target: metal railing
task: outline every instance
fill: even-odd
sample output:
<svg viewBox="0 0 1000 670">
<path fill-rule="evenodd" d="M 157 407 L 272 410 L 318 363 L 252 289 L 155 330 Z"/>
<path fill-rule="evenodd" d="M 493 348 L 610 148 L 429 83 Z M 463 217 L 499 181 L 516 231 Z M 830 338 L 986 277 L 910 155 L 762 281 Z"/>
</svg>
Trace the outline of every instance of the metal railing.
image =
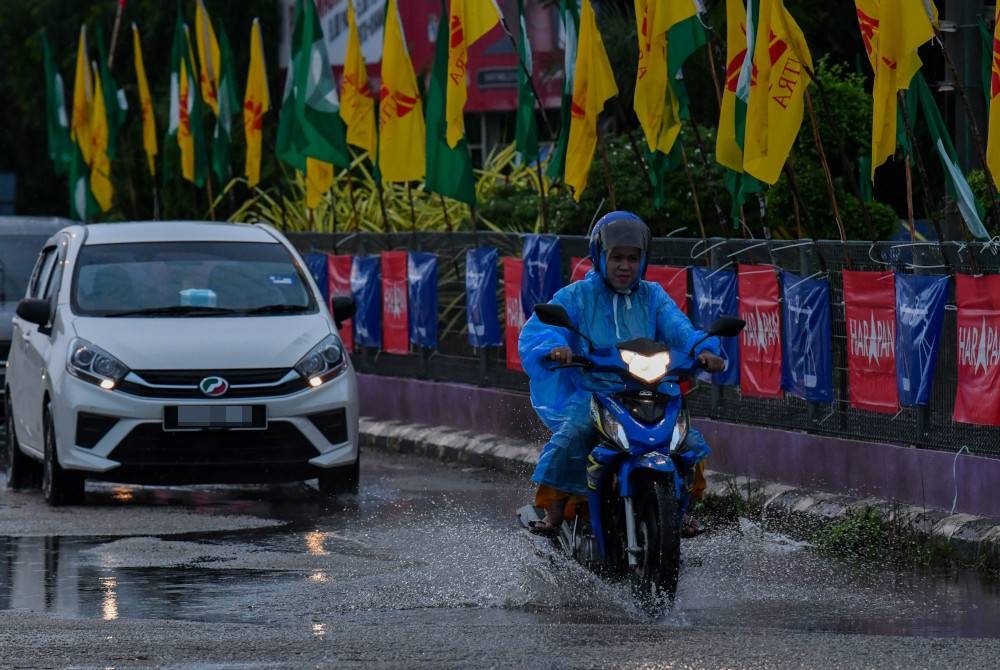
<svg viewBox="0 0 1000 670">
<path fill-rule="evenodd" d="M 1000 239 L 990 243 L 841 242 L 837 241 L 655 238 L 650 262 L 676 266 L 699 266 L 720 269 L 742 263 L 772 264 L 805 277 L 827 277 L 831 285 L 834 402 L 814 404 L 789 395 L 780 400 L 743 397 L 738 387 L 701 384 L 688 396 L 693 414 L 749 424 L 772 426 L 850 438 L 948 450 L 967 449 L 973 453 L 1000 456 L 1000 428 L 957 423 L 951 420 L 957 384 L 955 286 L 951 283 L 929 406 L 903 409 L 893 416 L 850 408 L 848 397 L 847 344 L 841 270 L 892 270 L 919 274 L 1000 273 Z M 506 369 L 504 347 L 477 350 L 469 345 L 466 331 L 464 269 L 466 249 L 477 246 L 494 246 L 503 255 L 520 256 L 523 240 L 521 234 L 455 233 L 340 234 L 336 235 L 300 234 L 291 236 L 300 249 L 357 255 L 376 254 L 384 250 L 405 249 L 437 253 L 439 257 L 439 347 L 436 351 L 414 350 L 410 356 L 392 355 L 366 348 L 353 353 L 357 369 L 362 372 L 440 380 L 526 391 L 528 378 L 521 372 Z M 561 236 L 563 277 L 570 277 L 570 257 L 587 255 L 587 239 L 581 236 Z M 503 323 L 502 276 L 497 294 Z"/>
</svg>

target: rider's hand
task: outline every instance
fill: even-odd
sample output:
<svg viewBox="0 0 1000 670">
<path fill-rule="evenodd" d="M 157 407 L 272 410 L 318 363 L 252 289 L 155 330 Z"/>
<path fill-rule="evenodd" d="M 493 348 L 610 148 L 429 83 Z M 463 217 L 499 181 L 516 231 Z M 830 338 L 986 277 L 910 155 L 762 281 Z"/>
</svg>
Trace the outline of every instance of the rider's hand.
<svg viewBox="0 0 1000 670">
<path fill-rule="evenodd" d="M 546 356 L 551 360 L 560 363 L 570 363 L 572 359 L 573 353 L 571 347 L 561 346 L 559 347 L 554 347 Z"/>
<path fill-rule="evenodd" d="M 703 368 L 710 372 L 722 372 L 725 368 L 725 361 L 720 357 L 708 351 L 704 351 L 698 355 L 698 362 Z"/>
</svg>

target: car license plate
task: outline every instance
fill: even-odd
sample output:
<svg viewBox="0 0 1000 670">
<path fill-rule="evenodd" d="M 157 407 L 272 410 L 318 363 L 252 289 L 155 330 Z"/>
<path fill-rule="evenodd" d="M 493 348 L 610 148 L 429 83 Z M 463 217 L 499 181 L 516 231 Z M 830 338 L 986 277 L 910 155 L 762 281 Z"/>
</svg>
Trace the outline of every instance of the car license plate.
<svg viewBox="0 0 1000 670">
<path fill-rule="evenodd" d="M 181 405 L 179 406 L 168 406 L 164 408 L 163 423 L 164 430 L 184 430 L 208 428 L 262 429 L 266 427 L 266 405 Z"/>
</svg>

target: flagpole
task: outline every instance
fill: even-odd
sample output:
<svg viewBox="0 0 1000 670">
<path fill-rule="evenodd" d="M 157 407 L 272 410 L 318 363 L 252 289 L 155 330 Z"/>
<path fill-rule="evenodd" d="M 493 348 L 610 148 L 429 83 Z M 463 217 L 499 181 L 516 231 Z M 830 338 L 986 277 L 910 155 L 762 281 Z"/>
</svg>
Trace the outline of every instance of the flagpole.
<svg viewBox="0 0 1000 670">
<path fill-rule="evenodd" d="M 703 240 L 707 239 L 706 231 L 702 217 L 696 185 L 687 160 L 686 152 L 679 136 L 677 140 L 680 146 L 684 170 L 688 180 L 689 186 L 692 192 L 693 204 L 701 236 Z"/>
<path fill-rule="evenodd" d="M 211 176 L 209 173 L 205 178 L 207 193 L 209 201 L 209 208 L 210 218 L 213 223 L 216 219 L 215 212 L 215 202 L 213 192 Z"/>
<path fill-rule="evenodd" d="M 382 213 L 384 232 L 389 233 L 389 221 L 385 204 L 384 193 L 384 185 L 380 177 L 377 181 L 377 191 L 379 200 L 381 215 Z"/>
<path fill-rule="evenodd" d="M 107 64 L 110 71 L 113 63 L 118 34 L 120 29 L 121 22 L 126 0 L 118 0 L 118 4 L 112 32 L 108 57 L 108 62 Z"/>
<path fill-rule="evenodd" d="M 407 182 L 407 193 L 410 207 L 411 215 L 411 219 L 415 226 L 416 222 L 416 218 L 414 200 L 412 192 L 412 187 L 410 183 L 411 182 Z"/>
<path fill-rule="evenodd" d="M 922 195 L 926 215 L 931 219 L 937 235 L 939 244 L 945 241 L 942 227 L 938 218 L 935 214 L 930 202 L 930 184 L 922 154 L 916 143 L 913 124 L 911 124 L 909 112 L 904 95 L 900 92 L 898 96 L 905 129 L 911 150 L 916 160 L 918 175 L 921 181 Z"/>
<path fill-rule="evenodd" d="M 442 194 L 438 193 L 440 203 L 446 226 L 446 231 L 450 233 L 454 231 L 453 230 L 449 215 L 448 215 L 446 202 Z M 412 205 L 412 197 L 411 199 L 411 207 Z M 474 221 L 472 225 L 475 225 Z"/>
<path fill-rule="evenodd" d="M 644 158 L 637 145 L 631 133 L 626 131 L 625 133 L 629 144 L 644 176 L 650 192 L 650 197 L 655 197 L 655 187 L 649 170 Z M 615 109 L 620 122 L 623 128 L 627 128 L 630 124 L 627 121 L 627 116 L 619 98 L 616 95 L 615 102 Z"/>
<path fill-rule="evenodd" d="M 811 239 L 816 240 L 816 235 L 811 215 L 806 207 L 799 188 L 795 170 L 790 157 L 783 168 L 793 194 L 797 223 L 801 229 L 802 221 L 805 221 L 806 231 Z M 801 230 L 799 237 L 802 237 Z"/>
<path fill-rule="evenodd" d="M 336 234 L 338 226 L 336 208 L 336 199 L 333 187 L 332 187 L 325 193 L 330 199 L 330 204 L 331 220 L 332 232 L 335 236 Z M 331 167 L 331 174 L 333 171 L 333 167 Z"/>
<path fill-rule="evenodd" d="M 612 210 L 617 210 L 616 198 L 613 183 L 611 177 L 611 168 L 606 146 L 599 125 L 595 129 L 596 138 L 600 147 L 603 162 L 605 169 L 605 180 L 611 202 Z"/>
<path fill-rule="evenodd" d="M 810 95 L 807 88 L 804 96 L 809 114 L 813 137 L 824 173 L 827 189 L 841 241 L 846 241 L 846 234 L 836 197 L 832 174 L 826 156 L 812 104 Z M 871 232 L 873 242 L 876 239 L 873 226 Z"/>
</svg>

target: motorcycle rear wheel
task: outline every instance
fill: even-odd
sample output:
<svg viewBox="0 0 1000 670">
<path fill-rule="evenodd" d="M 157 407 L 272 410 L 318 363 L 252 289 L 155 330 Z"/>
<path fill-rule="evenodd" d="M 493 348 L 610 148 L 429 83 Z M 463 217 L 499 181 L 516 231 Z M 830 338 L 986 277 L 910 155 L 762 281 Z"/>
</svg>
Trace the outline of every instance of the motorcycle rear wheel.
<svg viewBox="0 0 1000 670">
<path fill-rule="evenodd" d="M 631 576 L 635 592 L 643 602 L 656 608 L 672 603 L 677 591 L 680 562 L 680 518 L 673 482 L 656 479 L 643 488 L 636 505 L 636 527 L 637 543 L 640 549 L 638 565 L 632 570 Z"/>
</svg>

